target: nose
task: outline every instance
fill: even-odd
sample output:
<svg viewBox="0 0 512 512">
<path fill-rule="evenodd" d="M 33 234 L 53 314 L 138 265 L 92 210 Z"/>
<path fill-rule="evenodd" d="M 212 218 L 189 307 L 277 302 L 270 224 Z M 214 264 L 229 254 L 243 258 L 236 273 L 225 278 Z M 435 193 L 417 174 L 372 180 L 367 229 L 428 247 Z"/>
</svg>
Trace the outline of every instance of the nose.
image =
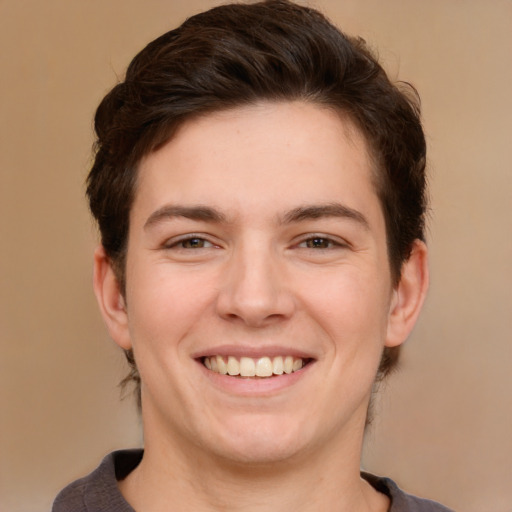
<svg viewBox="0 0 512 512">
<path fill-rule="evenodd" d="M 269 248 L 262 247 L 260 243 L 258 248 L 247 246 L 234 251 L 221 278 L 221 284 L 217 301 L 217 311 L 222 318 L 232 321 L 237 321 L 251 327 L 261 327 L 290 318 L 295 309 L 295 301 L 280 258 Z"/>
</svg>

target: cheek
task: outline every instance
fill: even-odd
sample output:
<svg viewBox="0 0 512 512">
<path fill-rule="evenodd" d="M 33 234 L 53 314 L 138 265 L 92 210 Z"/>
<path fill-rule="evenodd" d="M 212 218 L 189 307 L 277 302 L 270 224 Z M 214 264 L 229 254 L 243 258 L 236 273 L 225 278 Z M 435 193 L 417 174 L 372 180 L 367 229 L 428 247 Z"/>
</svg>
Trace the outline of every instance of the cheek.
<svg viewBox="0 0 512 512">
<path fill-rule="evenodd" d="M 204 276 L 197 272 L 181 272 L 171 273 L 166 264 L 149 267 L 152 271 L 148 272 L 134 268 L 132 273 L 127 282 L 131 286 L 127 289 L 129 326 L 133 345 L 150 342 L 154 345 L 160 342 L 167 344 L 175 344 L 197 324 L 211 303 L 213 289 Z"/>
<path fill-rule="evenodd" d="M 354 268 L 332 273 L 322 279 L 306 280 L 302 288 L 308 292 L 303 294 L 303 301 L 311 314 L 335 343 L 337 350 L 349 351 L 372 344 L 380 348 L 384 342 L 386 330 L 389 306 L 389 285 L 376 275 L 364 272 Z"/>
</svg>

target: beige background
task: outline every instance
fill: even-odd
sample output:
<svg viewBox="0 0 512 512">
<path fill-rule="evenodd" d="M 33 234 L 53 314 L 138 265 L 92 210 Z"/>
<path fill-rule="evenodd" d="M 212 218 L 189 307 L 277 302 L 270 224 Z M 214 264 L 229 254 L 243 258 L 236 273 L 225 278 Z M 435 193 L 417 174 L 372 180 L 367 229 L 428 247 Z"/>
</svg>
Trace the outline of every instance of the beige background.
<svg viewBox="0 0 512 512">
<path fill-rule="evenodd" d="M 169 0 L 0 0 L 0 342 L 0 510 L 6 512 L 47 511 L 56 492 L 71 480 L 93 469 L 108 450 L 140 444 L 139 423 L 131 400 L 120 402 L 116 384 L 124 372 L 124 363 L 105 333 L 91 290 L 91 256 L 96 237 L 83 200 L 83 183 L 90 161 L 93 109 L 142 45 L 198 10 L 211 6 L 215 2 L 196 0 L 185 3 Z M 317 0 L 316 4 L 349 33 L 360 34 L 378 48 L 383 62 L 392 75 L 414 82 L 422 95 L 428 140 L 433 206 L 430 235 L 432 286 L 423 316 L 405 349 L 402 372 L 392 378 L 381 395 L 378 418 L 368 437 L 364 468 L 391 476 L 410 491 L 440 500 L 458 510 L 470 512 L 512 512 L 512 168 L 512 2 L 508 0 Z"/>
</svg>

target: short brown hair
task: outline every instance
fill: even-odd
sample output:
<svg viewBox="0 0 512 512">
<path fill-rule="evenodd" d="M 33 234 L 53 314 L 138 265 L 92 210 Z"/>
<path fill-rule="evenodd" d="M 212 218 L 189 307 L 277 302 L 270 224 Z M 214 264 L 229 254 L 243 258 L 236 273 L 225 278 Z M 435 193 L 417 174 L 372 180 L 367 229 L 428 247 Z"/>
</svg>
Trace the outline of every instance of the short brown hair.
<svg viewBox="0 0 512 512">
<path fill-rule="evenodd" d="M 97 138 L 95 160 L 87 180 L 87 192 L 91 211 L 98 223 L 104 248 L 115 269 L 123 291 L 125 278 L 124 272 L 130 212 L 136 191 L 138 164 L 143 157 L 166 143 L 184 121 L 205 114 L 262 101 L 287 101 L 300 100 L 332 108 L 348 117 L 364 135 L 376 168 L 375 184 L 386 222 L 389 262 L 393 279 L 399 282 L 402 263 L 408 259 L 415 238 L 424 240 L 424 222 L 426 207 L 425 140 L 419 116 L 419 101 L 415 89 L 408 84 L 393 85 L 363 40 L 346 36 L 316 10 L 283 0 L 271 0 L 258 3 L 222 5 L 187 19 L 181 26 L 166 33 L 147 45 L 132 61 L 127 70 L 125 79 L 109 92 L 98 107 L 95 118 Z M 385 376 L 396 364 L 399 351 L 398 347 L 384 349 L 378 378 Z M 126 355 L 132 370 L 126 380 L 140 381 L 132 351 Z"/>
</svg>

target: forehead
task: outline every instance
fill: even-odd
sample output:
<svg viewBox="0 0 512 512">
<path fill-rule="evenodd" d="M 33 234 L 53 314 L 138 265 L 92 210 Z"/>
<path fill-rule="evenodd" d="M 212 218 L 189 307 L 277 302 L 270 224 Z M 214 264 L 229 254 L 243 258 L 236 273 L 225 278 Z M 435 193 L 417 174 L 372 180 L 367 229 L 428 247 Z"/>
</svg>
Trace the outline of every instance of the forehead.
<svg viewBox="0 0 512 512">
<path fill-rule="evenodd" d="M 202 203 L 227 201 L 232 206 L 239 202 L 239 206 L 262 205 L 265 197 L 285 206 L 288 201 L 306 200 L 317 201 L 343 201 L 344 197 L 355 196 L 362 189 L 373 190 L 371 164 L 365 139 L 349 120 L 333 110 L 303 102 L 285 102 L 281 103 L 262 103 L 210 114 L 185 122 L 168 143 L 143 159 L 140 164 L 134 211 L 142 204 L 174 200 Z"/>
</svg>

